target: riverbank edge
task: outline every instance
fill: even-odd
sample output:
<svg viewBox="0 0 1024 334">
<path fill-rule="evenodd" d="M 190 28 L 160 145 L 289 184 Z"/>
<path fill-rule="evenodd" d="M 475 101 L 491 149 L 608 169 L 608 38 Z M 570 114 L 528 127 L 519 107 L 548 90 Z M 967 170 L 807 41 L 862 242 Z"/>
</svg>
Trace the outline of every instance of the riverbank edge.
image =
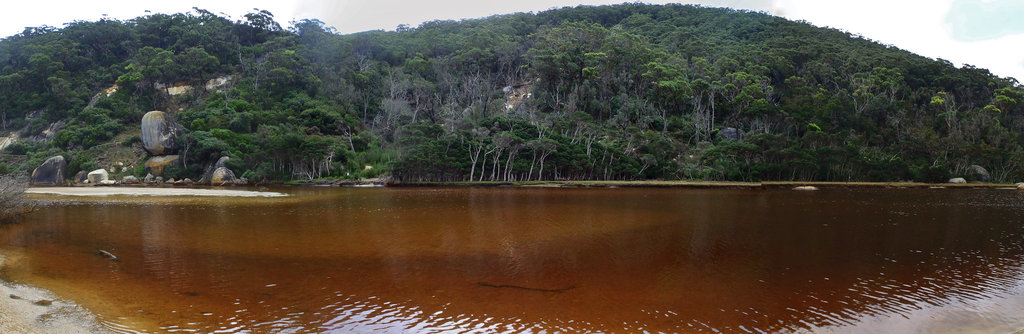
<svg viewBox="0 0 1024 334">
<path fill-rule="evenodd" d="M 808 186 L 825 189 L 830 188 L 940 188 L 963 189 L 1017 189 L 1017 185 L 1008 183 L 969 183 L 965 184 L 902 182 L 815 182 L 786 181 L 744 182 L 716 181 L 659 181 L 655 180 L 633 181 L 523 181 L 509 182 L 497 181 L 417 182 L 389 182 L 375 179 L 365 180 L 324 180 L 296 181 L 280 183 L 263 183 L 259 185 L 235 185 L 224 187 L 213 186 L 213 188 L 222 189 L 274 186 L 293 187 L 393 187 L 397 188 L 410 187 L 510 187 L 533 188 L 678 188 L 711 189 L 719 188 L 734 189 L 788 189 Z M 79 188 L 120 188 L 187 189 L 192 188 L 203 189 L 212 187 L 195 185 L 188 186 L 174 185 L 80 185 L 76 184 L 68 187 Z M 35 185 L 31 188 L 53 188 L 50 186 L 41 186 Z"/>
<path fill-rule="evenodd" d="M 32 326 L 32 320 L 19 311 L 15 300 L 7 296 L 0 296 L 0 331 L 7 333 L 41 333 Z M 0 271 L 6 267 L 5 254 L 0 251 Z M 6 287 L 10 282 L 0 280 L 0 284 Z M 7 292 L 5 287 L 2 292 Z"/>
<path fill-rule="evenodd" d="M 734 189 L 790 189 L 798 187 L 813 187 L 821 189 L 836 188 L 940 188 L 963 189 L 1018 189 L 1018 184 L 1008 183 L 966 183 L 962 184 L 948 183 L 896 182 L 836 182 L 814 181 L 768 181 L 756 182 L 667 180 L 613 181 L 564 181 L 556 180 L 534 181 L 464 181 L 444 182 L 438 181 L 402 182 L 387 178 L 374 178 L 370 179 L 328 179 L 298 180 L 240 185 L 221 186 L 169 184 L 119 184 L 109 185 L 75 184 L 65 187 L 91 187 L 104 188 L 108 187 L 185 189 L 192 188 L 206 189 L 211 187 L 221 189 L 256 187 L 260 188 L 278 186 L 319 187 L 501 187 L 546 188 L 678 188 L 711 189 L 719 188 Z M 51 186 L 32 185 L 33 188 L 50 188 Z"/>
<path fill-rule="evenodd" d="M 1017 189 L 1015 184 L 983 183 L 954 184 L 948 183 L 887 182 L 809 182 L 787 181 L 745 182 L 711 181 L 532 181 L 510 182 L 485 182 L 405 182 L 388 184 L 389 187 L 536 187 L 561 188 L 677 188 L 710 189 L 722 188 L 727 189 L 789 189 L 808 186 L 823 189 L 850 188 L 937 188 L 960 189 Z"/>
<path fill-rule="evenodd" d="M 236 189 L 180 187 L 129 187 L 30 187 L 26 189 L 25 194 L 30 195 L 47 195 L 81 197 L 88 196 L 152 196 L 220 197 L 253 198 L 276 198 L 285 197 L 289 195 L 277 192 L 240 190 Z"/>
<path fill-rule="evenodd" d="M 5 280 L 0 280 L 0 333 L 20 333 L 24 334 L 51 333 L 104 333 L 108 331 L 98 326 L 97 315 L 72 302 L 56 298 L 54 292 L 34 286 L 22 285 Z M 13 265 L 9 259 L 18 257 L 15 251 L 0 250 L 0 271 L 4 270 L 9 265 Z"/>
</svg>

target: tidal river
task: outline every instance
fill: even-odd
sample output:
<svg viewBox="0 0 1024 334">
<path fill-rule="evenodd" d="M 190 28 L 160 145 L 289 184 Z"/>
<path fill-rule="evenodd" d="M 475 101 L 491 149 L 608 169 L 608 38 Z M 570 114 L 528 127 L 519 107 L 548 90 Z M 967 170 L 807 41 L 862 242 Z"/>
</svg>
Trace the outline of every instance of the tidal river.
<svg viewBox="0 0 1024 334">
<path fill-rule="evenodd" d="M 1 280 L 43 288 L 94 313 L 105 328 L 115 332 L 439 332 L 849 332 L 853 333 L 960 332 L 1013 333 L 1024 328 L 1024 192 L 992 189 L 825 189 L 813 192 L 782 190 L 432 188 L 278 188 L 287 198 L 168 198 L 115 196 L 98 199 L 36 195 L 51 202 L 21 224 L 0 226 L 0 250 L 19 259 L 0 271 Z M 118 258 L 97 255 L 100 249 Z"/>
</svg>

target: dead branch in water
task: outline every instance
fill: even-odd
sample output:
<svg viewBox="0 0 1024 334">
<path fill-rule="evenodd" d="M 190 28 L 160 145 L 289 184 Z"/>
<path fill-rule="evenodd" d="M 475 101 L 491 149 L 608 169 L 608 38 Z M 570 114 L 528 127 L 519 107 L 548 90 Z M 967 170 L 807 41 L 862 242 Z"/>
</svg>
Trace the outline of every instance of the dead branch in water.
<svg viewBox="0 0 1024 334">
<path fill-rule="evenodd" d="M 113 261 L 114 262 L 120 262 L 119 258 L 113 254 L 105 250 L 100 249 L 95 254 L 109 259 Z"/>
</svg>

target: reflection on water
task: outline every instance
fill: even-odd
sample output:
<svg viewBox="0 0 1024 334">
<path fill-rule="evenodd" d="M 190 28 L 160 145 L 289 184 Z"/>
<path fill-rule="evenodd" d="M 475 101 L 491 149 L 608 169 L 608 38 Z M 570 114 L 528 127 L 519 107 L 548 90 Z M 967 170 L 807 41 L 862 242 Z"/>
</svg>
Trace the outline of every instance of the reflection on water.
<svg viewBox="0 0 1024 334">
<path fill-rule="evenodd" d="M 114 331 L 400 332 L 647 331 L 689 332 L 870 331 L 1016 331 L 1024 325 L 1024 194 L 1002 190 L 825 190 L 817 192 L 746 190 L 609 189 L 517 189 L 513 188 L 421 189 L 284 188 L 294 196 L 282 199 L 119 200 L 60 202 L 33 215 L 27 223 L 0 228 L 0 247 L 25 253 L 22 262 L 1 272 L 2 278 L 46 287 L 91 309 Z M 120 263 L 93 254 L 100 248 L 118 255 Z"/>
</svg>

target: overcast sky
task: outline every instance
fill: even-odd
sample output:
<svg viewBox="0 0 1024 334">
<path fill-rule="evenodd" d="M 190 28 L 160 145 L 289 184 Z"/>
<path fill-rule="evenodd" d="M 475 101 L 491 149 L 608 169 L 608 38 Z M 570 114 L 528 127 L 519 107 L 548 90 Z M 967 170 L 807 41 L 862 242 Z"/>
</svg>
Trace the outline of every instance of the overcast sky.
<svg viewBox="0 0 1024 334">
<path fill-rule="evenodd" d="M 1016 78 L 1024 83 L 1024 0 L 696 0 L 692 1 L 644 1 L 650 3 L 679 2 L 762 11 L 796 20 L 804 20 L 816 25 L 837 28 L 929 57 L 947 59 L 958 65 L 969 64 L 989 69 L 997 75 Z M 119 19 L 127 19 L 147 14 L 147 10 L 156 13 L 170 13 L 186 11 L 198 7 L 237 19 L 254 8 L 270 10 L 285 27 L 292 19 L 318 18 L 342 33 L 379 29 L 393 30 L 399 23 L 414 26 L 426 20 L 473 18 L 505 13 L 538 11 L 561 6 L 613 4 L 624 1 L 595 0 L 591 1 L 533 0 L 502 1 L 460 0 L 426 1 L 387 0 L 172 0 L 51 1 L 43 0 L 6 3 L 0 16 L 0 37 L 19 33 L 26 27 L 46 25 L 59 27 L 73 20 L 98 20 L 105 15 Z"/>
</svg>

